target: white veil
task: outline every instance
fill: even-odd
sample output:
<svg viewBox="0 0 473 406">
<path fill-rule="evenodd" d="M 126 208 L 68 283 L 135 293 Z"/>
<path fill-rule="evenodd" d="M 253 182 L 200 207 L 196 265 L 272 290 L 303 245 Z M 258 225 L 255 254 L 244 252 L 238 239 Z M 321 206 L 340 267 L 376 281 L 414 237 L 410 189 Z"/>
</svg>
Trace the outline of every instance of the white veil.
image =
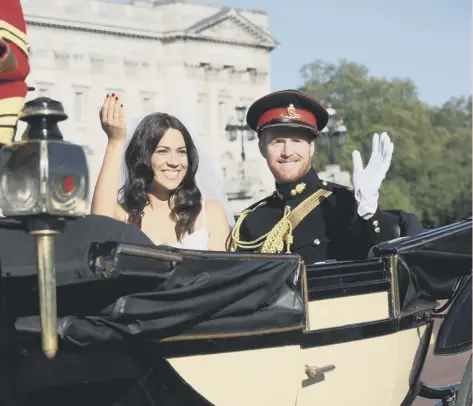
<svg viewBox="0 0 473 406">
<path fill-rule="evenodd" d="M 201 193 L 203 199 L 212 199 L 217 201 L 222 205 L 225 210 L 230 227 L 233 227 L 235 223 L 234 216 L 232 209 L 224 189 L 221 179 L 213 166 L 209 156 L 201 146 L 197 136 L 193 132 L 189 132 L 196 147 L 199 158 L 199 165 L 195 177 L 197 186 Z M 124 185 L 127 174 L 125 159 L 125 151 L 138 125 L 148 114 L 142 114 L 128 123 L 127 136 L 122 157 L 121 174 L 120 178 L 119 189 Z"/>
</svg>

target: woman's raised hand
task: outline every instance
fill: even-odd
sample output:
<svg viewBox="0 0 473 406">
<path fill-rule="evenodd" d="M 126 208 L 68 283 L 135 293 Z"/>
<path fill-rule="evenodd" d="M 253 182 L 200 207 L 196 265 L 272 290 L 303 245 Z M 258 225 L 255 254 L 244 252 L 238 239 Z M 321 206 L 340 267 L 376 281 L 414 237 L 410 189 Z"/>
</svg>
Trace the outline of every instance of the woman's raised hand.
<svg viewBox="0 0 473 406">
<path fill-rule="evenodd" d="M 121 167 L 123 160 L 123 151 L 126 138 L 126 127 L 124 115 L 124 109 L 118 97 L 114 94 L 107 94 L 99 113 L 102 128 L 107 135 L 108 141 L 101 169 L 96 183 L 93 197 L 91 210 L 92 214 L 107 216 L 119 221 L 126 221 L 127 217 L 125 211 L 117 203 L 117 191 L 119 188 Z"/>
<path fill-rule="evenodd" d="M 112 93 L 111 95 L 107 94 L 104 100 L 104 102 L 100 110 L 100 119 L 102 128 L 107 135 L 110 141 L 122 141 L 126 139 L 126 126 L 124 114 L 124 108 L 120 101 L 119 97 Z"/>
</svg>

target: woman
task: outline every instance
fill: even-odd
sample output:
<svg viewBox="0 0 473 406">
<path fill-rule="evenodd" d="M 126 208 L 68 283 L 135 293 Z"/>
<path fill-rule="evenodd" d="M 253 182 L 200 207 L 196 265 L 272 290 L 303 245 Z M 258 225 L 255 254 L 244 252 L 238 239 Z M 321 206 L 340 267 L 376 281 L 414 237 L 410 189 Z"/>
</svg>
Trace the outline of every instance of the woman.
<svg viewBox="0 0 473 406">
<path fill-rule="evenodd" d="M 176 117 L 163 113 L 156 113 L 146 116 L 136 128 L 125 153 L 126 175 L 124 184 L 120 190 L 120 201 L 117 205 L 117 191 L 119 187 L 122 156 L 127 133 L 123 107 L 118 97 L 113 94 L 106 96 L 100 112 L 101 125 L 108 138 L 108 143 L 92 201 L 92 213 L 111 217 L 120 221 L 137 224 L 148 237 L 157 245 L 166 245 L 180 248 L 224 251 L 230 228 L 224 206 L 215 200 L 204 198 L 197 186 L 195 177 L 199 163 L 199 158 L 195 144 L 187 129 Z"/>
</svg>

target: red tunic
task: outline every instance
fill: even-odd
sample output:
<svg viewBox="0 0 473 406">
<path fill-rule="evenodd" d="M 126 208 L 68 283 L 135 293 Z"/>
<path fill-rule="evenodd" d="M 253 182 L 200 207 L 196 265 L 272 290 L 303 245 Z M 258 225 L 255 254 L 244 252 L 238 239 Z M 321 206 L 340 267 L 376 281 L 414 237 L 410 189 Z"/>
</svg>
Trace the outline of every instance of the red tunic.
<svg viewBox="0 0 473 406">
<path fill-rule="evenodd" d="M 26 25 L 20 2 L 20 0 L 1 0 L 0 3 L 0 144 L 4 145 L 12 142 L 19 114 L 23 107 L 24 101 L 27 91 L 26 78 L 29 73 L 30 69 L 28 58 L 28 46 L 26 32 Z"/>
</svg>

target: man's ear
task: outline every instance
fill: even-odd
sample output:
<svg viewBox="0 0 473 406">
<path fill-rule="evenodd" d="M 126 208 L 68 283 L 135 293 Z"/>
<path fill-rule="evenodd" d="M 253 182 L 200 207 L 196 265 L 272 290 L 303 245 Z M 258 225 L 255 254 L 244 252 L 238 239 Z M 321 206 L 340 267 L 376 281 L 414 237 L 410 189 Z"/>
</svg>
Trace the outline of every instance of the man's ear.
<svg viewBox="0 0 473 406">
<path fill-rule="evenodd" d="M 259 137 L 258 144 L 259 149 L 262 156 L 266 159 L 267 157 L 267 149 L 266 138 L 264 133 L 261 133 Z"/>
<path fill-rule="evenodd" d="M 315 151 L 315 139 L 310 142 L 310 155 L 311 159 L 313 158 Z"/>
</svg>

